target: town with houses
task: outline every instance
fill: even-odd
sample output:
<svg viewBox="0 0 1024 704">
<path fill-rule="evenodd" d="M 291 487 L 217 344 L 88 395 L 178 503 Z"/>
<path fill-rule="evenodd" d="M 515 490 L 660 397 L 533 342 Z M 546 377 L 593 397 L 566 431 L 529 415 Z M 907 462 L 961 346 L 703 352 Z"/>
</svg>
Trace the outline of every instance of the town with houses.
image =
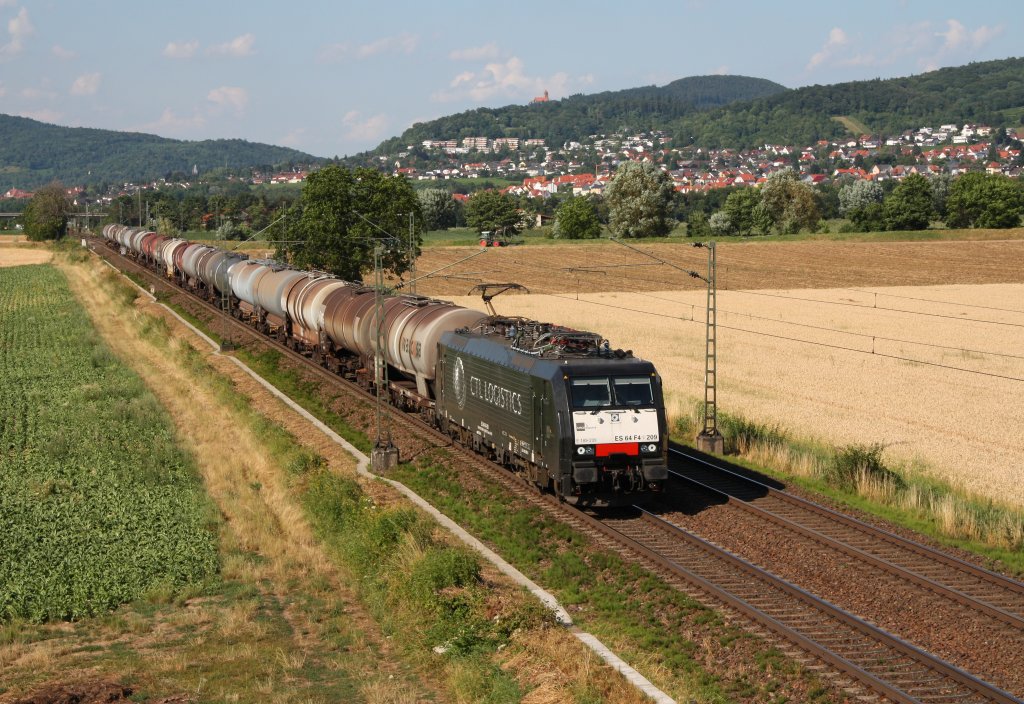
<svg viewBox="0 0 1024 704">
<path fill-rule="evenodd" d="M 891 137 L 865 136 L 838 142 L 822 141 L 810 146 L 768 145 L 754 150 L 673 148 L 667 134 L 655 133 L 617 137 L 591 136 L 586 144 L 571 142 L 556 150 L 548 148 L 542 140 L 467 138 L 460 140 L 426 140 L 421 145 L 425 151 L 446 154 L 453 163 L 424 171 L 401 164 L 410 152 L 399 153 L 394 160 L 394 172 L 416 180 L 439 181 L 464 178 L 499 177 L 509 179 L 522 176 L 522 183 L 504 188 L 511 195 L 543 198 L 560 191 L 576 195 L 601 194 L 619 164 L 627 160 L 656 163 L 668 172 L 678 192 L 687 193 L 759 185 L 773 172 L 787 168 L 797 169 L 806 183 L 815 184 L 837 180 L 899 180 L 911 174 L 955 176 L 972 169 L 1018 177 L 1022 171 L 1021 152 L 1024 129 L 1007 132 L 1008 143 L 993 149 L 993 129 L 987 126 L 967 124 L 961 126 L 946 124 L 936 128 L 924 127 Z M 532 158 L 514 158 L 504 153 L 530 154 Z M 483 158 L 492 153 L 502 157 L 491 160 Z M 391 157 L 382 156 L 381 161 L 391 161 Z"/>
<path fill-rule="evenodd" d="M 625 161 L 651 162 L 668 172 L 678 193 L 700 193 L 722 188 L 757 187 L 774 171 L 790 168 L 798 171 L 803 181 L 813 185 L 840 180 L 899 180 L 911 174 L 955 176 L 973 170 L 1019 178 L 1022 170 L 1021 154 L 1024 128 L 1007 130 L 1005 139 L 996 147 L 991 127 L 973 124 L 946 124 L 936 127 L 923 127 L 887 137 L 868 135 L 841 141 L 821 141 L 808 146 L 768 145 L 752 150 L 706 149 L 695 146 L 676 149 L 667 134 L 658 132 L 616 136 L 592 135 L 584 142 L 570 142 L 553 149 L 542 139 L 468 137 L 460 140 L 446 139 L 427 140 L 394 155 L 377 156 L 381 169 L 416 181 L 439 182 L 466 179 L 499 179 L 506 182 L 522 180 L 502 188 L 509 195 L 544 199 L 556 193 L 579 195 L 601 195 L 619 165 Z M 301 184 L 314 167 L 297 167 L 290 171 L 270 174 L 254 172 L 246 177 L 231 177 L 254 184 Z M 135 184 L 125 184 L 124 188 L 90 200 L 101 203 L 136 190 Z M 34 193 L 13 188 L 0 195 L 0 199 L 26 199 Z M 68 188 L 68 195 L 77 203 L 82 187 Z M 430 162 L 430 168 L 410 165 L 410 161 Z M 469 195 L 456 191 L 452 196 L 464 201 Z M 161 187 L 159 182 L 141 185 L 143 189 Z M 189 181 L 175 184 L 188 189 Z M 427 158 L 409 159 L 414 153 Z"/>
</svg>

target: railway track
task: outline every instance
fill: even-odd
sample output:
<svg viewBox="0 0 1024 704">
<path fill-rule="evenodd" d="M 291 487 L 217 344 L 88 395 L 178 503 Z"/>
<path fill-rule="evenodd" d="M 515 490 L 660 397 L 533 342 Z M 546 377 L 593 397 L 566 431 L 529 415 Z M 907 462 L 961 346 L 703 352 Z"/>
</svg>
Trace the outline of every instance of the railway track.
<svg viewBox="0 0 1024 704">
<path fill-rule="evenodd" d="M 677 448 L 671 448 L 671 456 L 683 460 L 682 466 L 673 472 L 674 478 L 727 501 L 735 507 L 764 521 L 846 554 L 876 568 L 950 600 L 970 611 L 981 614 L 1017 630 L 1024 630 L 1024 584 L 954 557 L 922 544 L 894 534 L 773 487 Z"/>
<path fill-rule="evenodd" d="M 638 507 L 638 517 L 603 520 L 599 522 L 603 529 L 615 531 L 623 542 L 670 572 L 731 606 L 744 615 L 824 661 L 874 692 L 892 701 L 908 703 L 982 702 L 1019 703 L 1013 696 L 974 677 L 913 646 L 746 561 Z"/>
<path fill-rule="evenodd" d="M 998 702 L 1002 704 L 1024 704 L 1008 694 L 844 612 L 728 552 L 638 508 L 638 517 L 599 519 L 544 494 L 499 467 L 466 450 L 468 462 L 549 513 L 558 514 L 602 545 L 615 545 L 629 556 L 672 578 L 673 583 L 680 580 L 738 611 L 744 616 L 834 668 L 870 691 L 894 702 L 940 704 L 947 702 Z M 280 341 L 262 335 L 209 302 L 193 295 L 190 300 L 231 328 L 305 365 L 306 370 L 372 404 L 375 396 L 336 375 Z M 155 290 L 188 293 L 131 259 L 106 247 L 101 240 L 93 240 L 94 252 L 122 270 L 128 270 L 145 279 Z M 430 437 L 439 445 L 452 445 L 448 436 L 426 425 L 416 424 L 416 432 Z M 407 413 L 388 407 L 384 411 L 400 422 L 411 420 Z"/>
</svg>

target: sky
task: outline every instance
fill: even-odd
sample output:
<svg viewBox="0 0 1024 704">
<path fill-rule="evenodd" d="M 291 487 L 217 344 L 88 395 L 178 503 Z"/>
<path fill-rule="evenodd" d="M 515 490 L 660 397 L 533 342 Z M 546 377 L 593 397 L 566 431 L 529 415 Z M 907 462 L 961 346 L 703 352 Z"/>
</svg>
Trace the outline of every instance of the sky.
<svg viewBox="0 0 1024 704">
<path fill-rule="evenodd" d="M 501 2 L 450 0 L 305 1 L 146 0 L 0 0 L 0 112 L 61 125 L 141 132 L 188 140 L 234 138 L 292 147 L 319 157 L 344 156 L 370 149 L 414 124 L 470 109 L 526 103 L 547 90 L 551 98 L 667 83 L 690 75 L 729 74 L 765 78 L 790 87 L 912 75 L 939 68 L 1024 55 L 1024 13 L 1016 0 L 980 0 L 968 3 L 945 0 L 865 0 L 861 2 L 717 0 L 611 2 L 567 0 Z"/>
</svg>

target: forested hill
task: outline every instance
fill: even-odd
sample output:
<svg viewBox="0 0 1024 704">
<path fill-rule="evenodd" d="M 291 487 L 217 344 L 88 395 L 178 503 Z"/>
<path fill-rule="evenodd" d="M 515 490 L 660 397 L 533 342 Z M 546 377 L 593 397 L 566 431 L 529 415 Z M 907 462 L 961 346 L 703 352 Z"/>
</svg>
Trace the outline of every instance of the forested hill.
<svg viewBox="0 0 1024 704">
<path fill-rule="evenodd" d="M 58 178 L 68 185 L 149 181 L 173 173 L 190 174 L 194 165 L 204 172 L 217 167 L 239 168 L 318 163 L 320 159 L 292 149 L 234 139 L 228 140 L 187 141 L 168 139 L 153 135 L 86 128 L 71 128 L 48 124 L 25 118 L 0 114 L 0 192 L 12 187 L 33 188 Z"/>
<path fill-rule="evenodd" d="M 618 132 L 623 129 L 639 131 L 664 128 L 684 116 L 739 101 L 747 101 L 788 91 L 784 86 L 764 79 L 736 76 L 715 76 L 686 77 L 662 87 L 650 86 L 587 95 L 579 94 L 555 101 L 525 105 L 511 105 L 500 108 L 480 108 L 414 125 L 398 137 L 386 141 L 377 148 L 377 153 L 390 153 L 429 139 L 460 139 L 464 137 L 512 137 L 545 139 L 550 146 L 595 134 Z"/>
<path fill-rule="evenodd" d="M 982 123 L 993 127 L 1019 125 L 1024 115 L 1024 58 L 1011 58 L 937 70 L 910 77 L 852 82 L 824 86 L 816 85 L 682 117 L 673 122 L 670 130 L 679 144 L 693 143 L 705 147 L 752 147 L 769 143 L 810 144 L 819 139 L 828 139 L 850 134 L 838 118 L 852 118 L 875 134 L 892 134 L 919 127 L 945 124 Z"/>
<path fill-rule="evenodd" d="M 545 103 L 473 110 L 414 125 L 400 136 L 380 144 L 376 153 L 393 153 L 428 139 L 460 139 L 464 137 L 494 137 L 544 138 L 551 147 L 570 141 L 583 141 L 588 135 L 660 129 L 671 134 L 675 146 L 750 148 L 768 143 L 809 145 L 820 139 L 860 136 L 861 127 L 873 134 L 892 134 L 919 127 L 945 124 L 982 123 L 994 127 L 1024 125 L 1024 58 L 1011 58 L 942 69 L 908 77 L 810 86 L 791 90 L 767 80 L 734 76 L 687 77 L 662 87 L 647 87 L 571 97 Z"/>
</svg>

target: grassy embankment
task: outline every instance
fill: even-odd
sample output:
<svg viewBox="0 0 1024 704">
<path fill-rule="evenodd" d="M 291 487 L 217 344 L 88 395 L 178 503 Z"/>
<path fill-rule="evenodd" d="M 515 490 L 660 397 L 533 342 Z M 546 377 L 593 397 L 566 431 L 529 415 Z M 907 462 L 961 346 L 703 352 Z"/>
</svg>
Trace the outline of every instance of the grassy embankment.
<svg viewBox="0 0 1024 704">
<path fill-rule="evenodd" d="M 510 498 L 496 487 L 461 488 L 446 450 L 425 452 L 415 463 L 402 465 L 396 476 L 477 535 L 494 544 L 509 561 L 553 591 L 572 611 L 577 622 L 603 639 L 662 686 L 678 696 L 701 701 L 719 701 L 732 698 L 767 697 L 786 691 L 792 698 L 813 700 L 829 691 L 811 674 L 801 671 L 772 648 L 723 623 L 717 614 L 710 612 L 642 570 L 588 543 L 584 537 Z M 378 550 L 389 550 L 395 543 L 389 534 L 373 538 L 378 552 L 364 552 L 359 529 L 364 519 L 348 514 L 359 506 L 358 497 L 350 496 L 351 489 L 343 485 L 320 501 L 317 487 L 311 495 L 313 523 L 324 527 L 324 540 L 336 542 L 357 570 L 373 567 L 373 560 L 386 560 Z M 320 384 L 280 365 L 280 356 L 274 352 L 255 353 L 242 349 L 238 353 L 253 369 L 357 446 L 367 451 L 372 442 L 331 408 L 332 397 L 325 396 Z M 458 651 L 494 641 L 471 625 L 452 641 Z M 372 591 L 365 596 L 369 602 L 395 608 Z M 376 584 L 375 573 L 363 576 L 363 583 Z M 575 696 L 587 702 L 586 685 Z M 378 613 L 386 621 L 394 613 L 386 609 Z M 370 534 L 376 535 L 380 529 L 369 523 Z"/>
<path fill-rule="evenodd" d="M 884 448 L 879 445 L 853 445 L 837 447 L 799 437 L 778 427 L 719 411 L 719 428 L 726 440 L 725 448 L 730 460 L 747 467 L 800 485 L 866 512 L 927 535 L 941 543 L 973 552 L 1014 575 L 1024 575 L 1024 509 L 978 496 L 918 471 L 902 467 L 888 467 L 881 459 Z M 677 419 L 673 436 L 689 444 L 702 424 L 703 403 L 695 405 L 690 416 Z"/>
<path fill-rule="evenodd" d="M 238 701 L 422 701 L 424 689 L 410 682 L 409 667 L 456 701 L 517 701 L 527 692 L 561 701 L 639 701 L 639 694 L 608 668 L 600 666 L 523 591 L 495 583 L 476 555 L 449 543 L 424 516 L 403 505 L 381 500 L 381 488 L 364 489 L 352 478 L 351 467 L 342 472 L 259 412 L 206 357 L 175 338 L 165 320 L 137 314 L 135 323 L 109 330 L 121 340 L 133 338 L 131 360 L 154 366 L 179 426 L 185 413 L 204 411 L 206 416 L 188 415 L 187 441 L 194 446 L 209 490 L 226 520 L 222 527 L 222 582 L 185 607 L 137 602 L 108 617 L 79 623 L 70 639 L 64 629 L 12 624 L 5 631 L 0 666 L 12 664 L 10 684 L 24 689 L 48 674 L 67 673 L 70 665 L 94 669 L 131 682 L 144 697 L 161 692 L 193 692 Z M 135 293 L 108 271 L 99 285 L 79 282 L 93 310 L 110 311 L 96 294 L 101 289 L 120 299 L 123 317 L 135 314 L 125 306 Z M 111 639 L 119 646 L 104 653 L 88 644 Z M 380 651 L 395 650 L 402 656 L 396 661 Z M 25 669 L 27 659 L 45 666 Z M 363 624 L 351 616 L 363 612 Z M 143 637 L 155 630 L 160 638 Z"/>
</svg>

